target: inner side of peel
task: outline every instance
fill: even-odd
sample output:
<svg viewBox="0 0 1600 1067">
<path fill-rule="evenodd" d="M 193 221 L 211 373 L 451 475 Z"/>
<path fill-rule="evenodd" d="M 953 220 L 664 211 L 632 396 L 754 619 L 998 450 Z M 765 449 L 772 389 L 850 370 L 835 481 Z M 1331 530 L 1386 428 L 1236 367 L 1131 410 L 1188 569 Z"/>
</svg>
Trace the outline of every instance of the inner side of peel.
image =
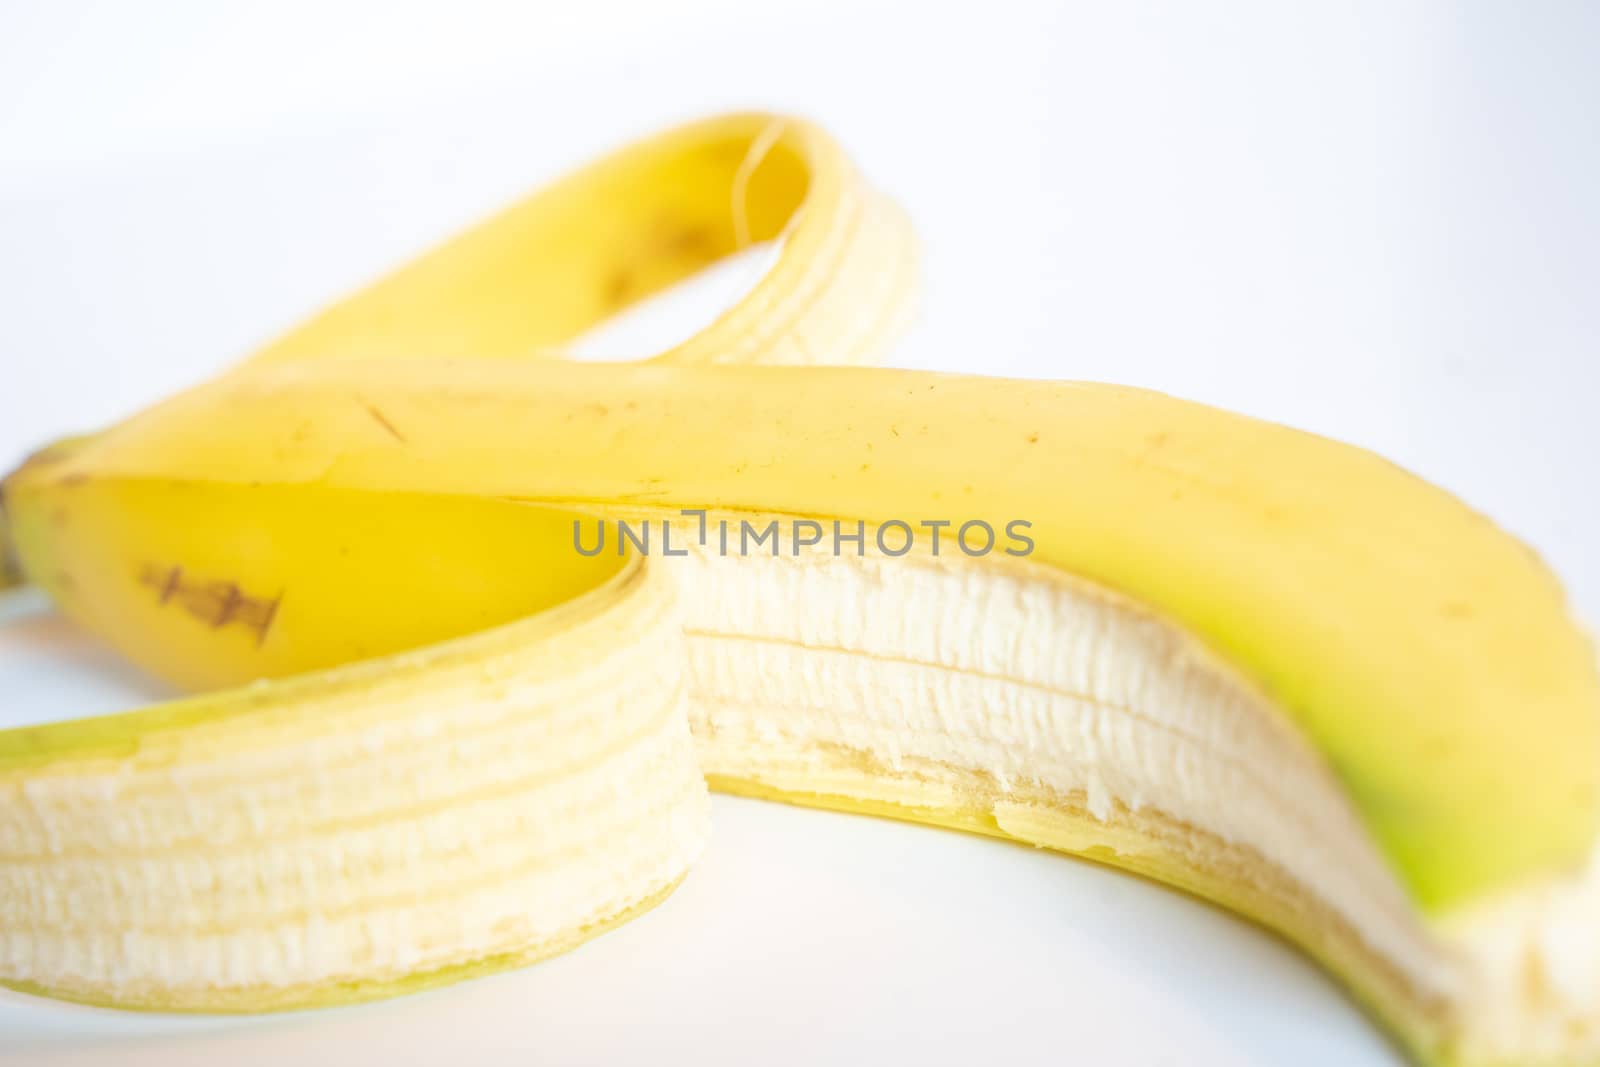
<svg viewBox="0 0 1600 1067">
<path fill-rule="evenodd" d="M 0 742 L 0 893 L 8 902 L 8 923 L 0 932 L 0 974 L 15 987 L 93 1003 L 176 1010 L 275 1010 L 410 991 L 561 952 L 661 898 L 698 855 L 704 835 L 705 788 L 695 762 L 684 713 L 679 629 L 669 587 L 635 562 L 590 593 L 529 619 L 426 649 L 147 712 L 5 732 Z"/>
</svg>

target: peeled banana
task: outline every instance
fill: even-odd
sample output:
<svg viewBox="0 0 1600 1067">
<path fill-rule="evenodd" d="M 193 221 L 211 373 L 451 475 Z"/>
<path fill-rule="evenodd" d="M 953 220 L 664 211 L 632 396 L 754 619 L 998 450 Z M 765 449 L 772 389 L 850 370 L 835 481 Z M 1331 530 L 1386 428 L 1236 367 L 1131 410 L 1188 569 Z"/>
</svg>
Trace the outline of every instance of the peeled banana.
<svg viewBox="0 0 1600 1067">
<path fill-rule="evenodd" d="M 62 609 L 152 672 L 210 694 L 129 714 L 0 732 L 0 977 L 17 988 L 94 1003 L 175 1010 L 267 1010 L 402 992 L 559 952 L 649 906 L 685 875 L 706 829 L 705 787 L 947 825 L 1074 853 L 1140 872 L 1224 904 L 1286 935 L 1337 974 L 1422 1063 L 1600 1063 L 1600 875 L 1593 864 L 1600 769 L 1600 676 L 1556 581 L 1528 550 L 1453 498 L 1364 451 L 1139 389 L 800 364 L 867 362 L 907 321 L 915 288 L 914 241 L 903 217 L 815 127 L 791 118 L 740 114 L 670 132 L 592 166 L 352 297 L 218 378 L 99 434 L 44 449 L 4 481 L 4 542 Z M 643 364 L 585 364 L 557 358 L 590 325 L 741 247 L 780 240 L 776 265 L 736 306 L 686 343 Z"/>
</svg>

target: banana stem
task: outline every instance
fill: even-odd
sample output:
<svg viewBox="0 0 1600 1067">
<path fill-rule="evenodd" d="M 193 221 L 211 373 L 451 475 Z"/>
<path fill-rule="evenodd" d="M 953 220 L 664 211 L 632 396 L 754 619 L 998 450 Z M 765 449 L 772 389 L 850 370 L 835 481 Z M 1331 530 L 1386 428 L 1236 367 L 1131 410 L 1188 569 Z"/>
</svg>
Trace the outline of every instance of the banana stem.
<svg viewBox="0 0 1600 1067">
<path fill-rule="evenodd" d="M 0 591 L 23 585 L 25 581 L 11 531 L 9 519 L 5 504 L 4 488 L 0 485 Z"/>
</svg>

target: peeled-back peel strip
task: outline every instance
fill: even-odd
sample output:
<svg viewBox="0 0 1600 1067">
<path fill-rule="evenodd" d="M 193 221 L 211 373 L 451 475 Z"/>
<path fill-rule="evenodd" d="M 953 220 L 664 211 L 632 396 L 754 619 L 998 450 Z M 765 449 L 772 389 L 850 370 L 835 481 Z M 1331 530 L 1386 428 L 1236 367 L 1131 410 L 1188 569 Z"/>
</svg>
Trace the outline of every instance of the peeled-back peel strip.
<svg viewBox="0 0 1600 1067">
<path fill-rule="evenodd" d="M 197 689 L 260 676 L 294 676 L 129 713 L 0 732 L 0 883 L 17 913 L 0 935 L 0 971 L 15 988 L 98 1004 L 171 1010 L 273 1010 L 404 992 L 558 952 L 662 899 L 700 850 L 706 791 L 688 737 L 681 649 L 670 580 L 638 560 L 604 560 L 552 577 L 552 518 L 538 510 L 437 498 L 394 510 L 365 499 L 357 516 L 309 491 L 292 497 L 319 515 L 307 549 L 338 535 L 496 529 L 499 554 L 525 558 L 522 572 L 496 563 L 477 591 L 492 584 L 512 606 L 486 619 L 458 570 L 408 588 L 418 615 L 375 635 L 392 614 L 363 607 L 364 633 L 324 650 L 295 645 L 287 588 L 266 592 L 208 575 L 192 550 L 178 563 L 95 561 L 56 541 L 56 562 L 31 575 L 77 619 L 121 644 L 120 595 L 140 597 L 160 612 L 138 661 Z M 679 364 L 867 359 L 905 323 L 915 291 L 915 238 L 898 208 L 863 182 L 831 139 L 804 121 L 753 113 L 700 122 L 640 143 L 571 175 L 320 314 L 229 373 L 296 361 L 410 359 L 453 350 L 476 358 L 546 359 L 602 320 L 756 242 L 778 243 L 771 267 L 732 308 L 656 361 Z M 91 502 L 93 486 L 77 498 L 72 537 L 113 536 L 121 497 Z M 169 487 L 160 503 L 186 508 L 192 549 L 209 539 L 220 513 Z M 35 473 L 93 444 L 88 438 L 56 445 L 28 461 Z M 363 405 L 370 430 L 401 446 L 405 433 L 375 405 Z M 0 522 L 4 575 L 18 578 L 10 522 Z M 15 526 L 25 550 L 32 522 L 25 506 Z M 50 506 L 44 520 L 60 533 L 65 512 Z M 332 561 L 346 582 L 361 563 Z"/>
</svg>

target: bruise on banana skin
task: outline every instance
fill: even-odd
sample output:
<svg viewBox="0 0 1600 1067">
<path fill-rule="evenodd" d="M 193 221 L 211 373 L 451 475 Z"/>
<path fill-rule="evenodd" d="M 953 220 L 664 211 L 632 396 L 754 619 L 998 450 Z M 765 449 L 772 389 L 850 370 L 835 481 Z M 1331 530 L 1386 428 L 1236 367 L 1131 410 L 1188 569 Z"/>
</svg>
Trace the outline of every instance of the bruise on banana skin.
<svg viewBox="0 0 1600 1067">
<path fill-rule="evenodd" d="M 193 617 L 217 630 L 230 625 L 239 625 L 255 633 L 258 646 L 264 641 L 272 625 L 283 596 L 268 598 L 248 595 L 233 581 L 209 579 L 188 575 L 181 565 L 163 566 L 147 563 L 140 574 L 140 584 L 153 591 L 160 605 L 176 605 Z"/>
<path fill-rule="evenodd" d="M 650 275 L 664 265 L 686 263 L 698 267 L 717 258 L 721 250 L 716 234 L 706 225 L 679 225 L 669 218 L 656 223 L 653 232 L 625 255 L 603 285 L 602 304 L 609 311 L 620 310 L 661 287 L 659 281 Z"/>
</svg>

